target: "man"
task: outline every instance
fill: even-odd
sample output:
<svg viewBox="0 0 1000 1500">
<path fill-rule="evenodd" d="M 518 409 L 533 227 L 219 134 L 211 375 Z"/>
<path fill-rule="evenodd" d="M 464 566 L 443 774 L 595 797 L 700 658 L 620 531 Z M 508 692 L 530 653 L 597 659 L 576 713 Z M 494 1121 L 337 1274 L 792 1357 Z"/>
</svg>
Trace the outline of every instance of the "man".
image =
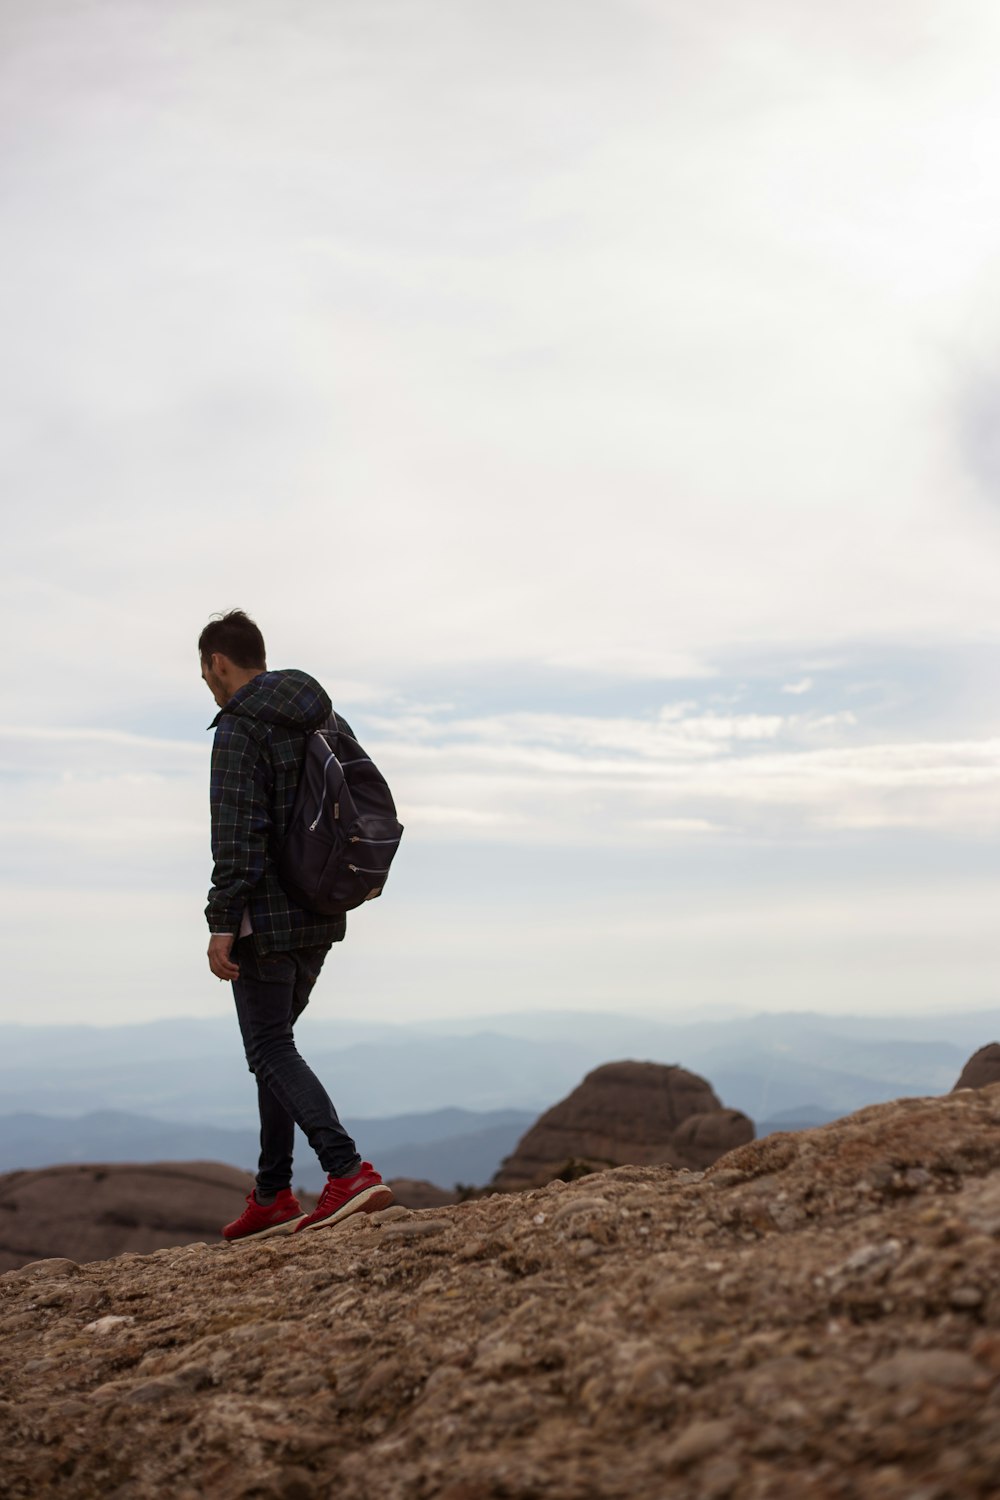
<svg viewBox="0 0 1000 1500">
<path fill-rule="evenodd" d="M 276 878 L 273 854 L 285 831 L 293 805 L 308 734 L 328 720 L 332 703 L 320 684 L 301 671 L 267 671 L 264 641 L 256 624 L 241 610 L 211 620 L 198 639 L 202 676 L 218 704 L 211 767 L 211 815 L 214 867 L 206 914 L 211 935 L 208 950 L 209 967 L 220 980 L 231 981 L 248 1065 L 256 1076 L 260 1119 L 260 1155 L 255 1187 L 241 1216 L 221 1231 L 228 1241 L 329 1226 L 360 1210 L 369 1212 L 388 1205 L 393 1195 L 369 1162 L 363 1162 L 322 1084 L 297 1051 L 293 1033 L 331 945 L 345 936 L 346 919 L 310 913 L 291 902 Z M 299 1124 L 328 1176 L 315 1211 L 306 1216 L 291 1190 L 294 1124 Z"/>
</svg>

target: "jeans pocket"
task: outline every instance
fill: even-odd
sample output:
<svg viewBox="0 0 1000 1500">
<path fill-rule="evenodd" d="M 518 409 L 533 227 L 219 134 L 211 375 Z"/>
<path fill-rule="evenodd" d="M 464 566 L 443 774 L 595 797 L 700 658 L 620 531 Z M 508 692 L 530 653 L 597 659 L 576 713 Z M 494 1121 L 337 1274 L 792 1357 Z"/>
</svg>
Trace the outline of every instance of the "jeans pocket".
<svg viewBox="0 0 1000 1500">
<path fill-rule="evenodd" d="M 287 984 L 294 982 L 296 974 L 296 965 L 290 954 L 281 951 L 264 954 L 259 953 L 251 940 L 240 946 L 241 950 L 236 958 L 242 971 L 244 968 L 249 975 L 263 982 L 279 982 Z"/>
</svg>

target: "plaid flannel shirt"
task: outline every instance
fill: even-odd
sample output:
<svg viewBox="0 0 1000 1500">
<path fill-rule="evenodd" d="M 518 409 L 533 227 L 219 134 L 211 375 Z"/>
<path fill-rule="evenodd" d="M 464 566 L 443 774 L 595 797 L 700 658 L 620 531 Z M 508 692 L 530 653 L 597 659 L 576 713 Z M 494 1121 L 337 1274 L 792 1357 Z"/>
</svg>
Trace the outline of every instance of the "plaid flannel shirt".
<svg viewBox="0 0 1000 1500">
<path fill-rule="evenodd" d="M 263 672 L 237 691 L 208 727 L 216 729 L 212 752 L 210 789 L 213 872 L 206 913 L 210 931 L 238 933 L 244 909 L 248 907 L 256 945 L 262 953 L 341 941 L 346 931 L 345 916 L 324 917 L 295 905 L 283 891 L 275 872 L 273 854 L 285 832 L 294 802 L 303 761 L 307 734 L 325 722 L 332 711 L 328 695 L 316 681 L 301 671 Z"/>
</svg>

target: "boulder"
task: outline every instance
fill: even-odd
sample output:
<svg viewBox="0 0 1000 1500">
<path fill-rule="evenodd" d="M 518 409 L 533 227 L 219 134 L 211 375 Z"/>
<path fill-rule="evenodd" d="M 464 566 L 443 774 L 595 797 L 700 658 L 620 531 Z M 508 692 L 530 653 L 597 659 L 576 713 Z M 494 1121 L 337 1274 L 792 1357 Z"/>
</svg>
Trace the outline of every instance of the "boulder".
<svg viewBox="0 0 1000 1500">
<path fill-rule="evenodd" d="M 456 1203 L 459 1195 L 425 1180 L 396 1178 L 388 1180 L 396 1203 L 408 1209 L 420 1209 L 433 1208 Z"/>
<path fill-rule="evenodd" d="M 129 1252 L 144 1254 L 166 1247 L 219 1239 L 221 1226 L 238 1216 L 253 1185 L 252 1175 L 222 1164 L 198 1161 L 142 1164 L 72 1164 L 0 1175 L 0 1273 L 42 1258 L 64 1256 L 83 1263 Z M 313 1195 L 300 1194 L 303 1205 L 314 1206 Z"/>
<path fill-rule="evenodd" d="M 981 1048 L 969 1058 L 954 1088 L 955 1090 L 967 1088 L 982 1088 L 1000 1081 L 1000 1043 L 993 1042 Z"/>
<path fill-rule="evenodd" d="M 674 1165 L 688 1167 L 695 1170 L 704 1170 L 729 1151 L 754 1139 L 754 1126 L 748 1117 L 737 1109 L 721 1108 L 706 1113 L 692 1115 L 682 1121 L 673 1134 L 669 1148 L 669 1159 Z"/>
<path fill-rule="evenodd" d="M 609 1166 L 659 1164 L 704 1169 L 727 1151 L 754 1138 L 753 1122 L 738 1111 L 724 1109 L 707 1080 L 680 1067 L 647 1062 L 621 1061 L 604 1065 L 587 1075 L 581 1084 L 565 1099 L 546 1112 L 527 1133 L 493 1179 L 492 1188 L 502 1191 L 520 1190 L 557 1177 L 580 1175 L 568 1169 L 585 1162 L 591 1169 Z"/>
</svg>

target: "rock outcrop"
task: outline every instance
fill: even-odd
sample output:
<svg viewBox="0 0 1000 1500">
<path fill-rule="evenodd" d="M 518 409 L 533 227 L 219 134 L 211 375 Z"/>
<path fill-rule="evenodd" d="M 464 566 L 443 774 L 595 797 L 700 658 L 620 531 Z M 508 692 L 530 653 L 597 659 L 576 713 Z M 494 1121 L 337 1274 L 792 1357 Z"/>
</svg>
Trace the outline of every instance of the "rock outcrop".
<svg viewBox="0 0 1000 1500">
<path fill-rule="evenodd" d="M 956 1090 L 966 1088 L 980 1088 L 1000 1082 L 1000 1043 L 993 1042 L 981 1048 L 969 1058 L 955 1086 Z"/>
<path fill-rule="evenodd" d="M 580 1165 L 595 1167 L 660 1164 L 703 1170 L 727 1151 L 754 1138 L 753 1122 L 739 1111 L 724 1109 L 707 1081 L 683 1068 L 647 1062 L 622 1061 L 603 1065 L 586 1076 L 577 1089 L 539 1118 L 494 1176 L 492 1187 L 506 1192 L 540 1184 L 557 1175 L 573 1176 Z"/>
<path fill-rule="evenodd" d="M 144 1254 L 163 1248 L 219 1238 L 221 1225 L 238 1216 L 253 1185 L 252 1175 L 213 1161 L 180 1163 L 67 1165 L 0 1175 L 0 1273 L 41 1258 L 66 1257 L 79 1262 L 110 1258 L 125 1252 Z M 407 1207 L 424 1208 L 454 1203 L 457 1196 L 426 1182 L 398 1179 L 390 1182 L 397 1201 Z M 316 1195 L 299 1191 L 299 1199 L 307 1210 L 315 1206 Z"/>
<path fill-rule="evenodd" d="M 44 1261 L 0 1276 L 0 1423 L 5 1497 L 140 1500 L 325 1500 L 414 1500 L 575 1500 L 668 1495 L 674 1500 L 993 1500 L 1000 1471 L 1000 1084 L 983 1089 L 871 1107 L 832 1125 L 740 1146 L 703 1175 L 665 1166 L 632 1166 L 536 1190 L 420 1212 L 396 1208 L 325 1230 L 234 1246 L 196 1244 L 81 1266 L 68 1259 Z"/>
<path fill-rule="evenodd" d="M 0 1271 L 43 1257 L 62 1256 L 87 1262 L 128 1252 L 142 1253 L 219 1235 L 220 1225 L 237 1216 L 254 1181 L 248 1174 L 215 1162 L 67 1165 L 0 1175 Z"/>
<path fill-rule="evenodd" d="M 389 1181 L 396 1203 L 411 1209 L 419 1209 L 434 1208 L 453 1204 L 458 1201 L 458 1195 L 424 1180 L 396 1178 Z"/>
</svg>

